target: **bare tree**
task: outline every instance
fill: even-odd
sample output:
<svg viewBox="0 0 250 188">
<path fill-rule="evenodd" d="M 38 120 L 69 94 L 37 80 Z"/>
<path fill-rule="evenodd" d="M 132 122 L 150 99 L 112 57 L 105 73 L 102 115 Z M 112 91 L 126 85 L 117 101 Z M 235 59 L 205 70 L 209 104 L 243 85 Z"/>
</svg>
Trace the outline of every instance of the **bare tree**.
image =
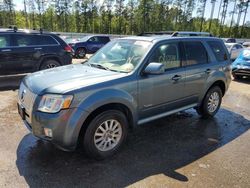
<svg viewBox="0 0 250 188">
<path fill-rule="evenodd" d="M 216 0 L 211 0 L 212 7 L 210 15 L 209 29 L 209 33 L 210 31 L 212 22 L 214 13 L 214 11 Z"/>
<path fill-rule="evenodd" d="M 232 15 L 229 29 L 228 35 L 230 36 L 231 34 L 231 30 L 234 20 L 234 14 L 236 13 L 236 9 L 237 1 L 239 0 L 234 0 L 234 7 L 232 12 L 231 13 Z"/>
</svg>

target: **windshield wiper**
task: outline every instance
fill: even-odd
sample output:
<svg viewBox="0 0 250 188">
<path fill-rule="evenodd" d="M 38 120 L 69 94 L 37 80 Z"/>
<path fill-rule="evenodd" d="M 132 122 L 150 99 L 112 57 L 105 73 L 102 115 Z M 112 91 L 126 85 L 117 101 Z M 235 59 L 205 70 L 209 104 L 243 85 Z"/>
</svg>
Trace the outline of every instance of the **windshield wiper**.
<svg viewBox="0 0 250 188">
<path fill-rule="evenodd" d="M 97 68 L 107 70 L 111 70 L 109 68 L 104 66 L 100 64 L 90 63 L 88 63 L 89 66 Z"/>
</svg>

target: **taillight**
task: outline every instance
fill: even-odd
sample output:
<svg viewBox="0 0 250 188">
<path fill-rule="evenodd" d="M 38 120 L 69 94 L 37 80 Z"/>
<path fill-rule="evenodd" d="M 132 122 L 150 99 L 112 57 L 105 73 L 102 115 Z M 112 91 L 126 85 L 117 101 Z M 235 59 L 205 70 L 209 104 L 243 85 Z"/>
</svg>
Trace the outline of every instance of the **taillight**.
<svg viewBox="0 0 250 188">
<path fill-rule="evenodd" d="M 64 48 L 65 51 L 71 53 L 72 52 L 72 48 L 68 45 Z"/>
</svg>

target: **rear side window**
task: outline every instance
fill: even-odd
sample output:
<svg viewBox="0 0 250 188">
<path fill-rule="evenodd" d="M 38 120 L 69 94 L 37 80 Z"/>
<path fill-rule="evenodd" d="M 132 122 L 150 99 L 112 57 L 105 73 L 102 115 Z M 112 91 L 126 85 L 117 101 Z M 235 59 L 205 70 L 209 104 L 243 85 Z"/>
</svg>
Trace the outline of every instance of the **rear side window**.
<svg viewBox="0 0 250 188">
<path fill-rule="evenodd" d="M 201 42 L 191 41 L 193 42 L 189 41 L 191 42 L 184 42 L 185 51 L 186 61 L 186 66 L 189 66 L 199 64 L 203 64 L 208 63 L 208 59 L 207 52 L 205 48 Z"/>
<path fill-rule="evenodd" d="M 99 37 L 99 41 L 103 43 L 106 43 L 110 41 L 109 37 Z"/>
<path fill-rule="evenodd" d="M 36 36 L 40 38 L 40 44 L 43 45 L 54 45 L 58 44 L 56 40 L 52 37 L 50 36 L 43 35 L 39 36 Z"/>
<path fill-rule="evenodd" d="M 15 37 L 16 42 L 15 46 L 23 47 L 35 45 L 38 45 L 39 43 L 38 39 L 33 35 L 26 35 L 16 34 Z"/>
<path fill-rule="evenodd" d="M 0 48 L 3 48 L 11 46 L 10 45 L 10 36 L 8 35 L 0 35 Z"/>
<path fill-rule="evenodd" d="M 214 41 L 209 41 L 207 42 L 210 47 L 211 48 L 214 55 L 217 61 L 222 62 L 227 60 L 228 59 L 227 54 L 222 44 L 220 43 L 222 42 Z"/>
</svg>

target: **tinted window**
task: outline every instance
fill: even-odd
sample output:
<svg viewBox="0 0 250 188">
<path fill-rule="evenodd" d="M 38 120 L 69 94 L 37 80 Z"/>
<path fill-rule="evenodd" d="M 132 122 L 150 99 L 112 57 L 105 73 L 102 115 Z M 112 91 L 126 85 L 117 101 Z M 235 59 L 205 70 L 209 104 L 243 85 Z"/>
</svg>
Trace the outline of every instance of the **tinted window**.
<svg viewBox="0 0 250 188">
<path fill-rule="evenodd" d="M 98 37 L 92 37 L 87 41 L 94 42 L 98 42 Z"/>
<path fill-rule="evenodd" d="M 0 48 L 3 48 L 11 46 L 10 45 L 10 36 L 8 35 L 0 35 Z"/>
<path fill-rule="evenodd" d="M 106 43 L 110 41 L 108 37 L 99 37 L 99 41 L 103 43 Z"/>
<path fill-rule="evenodd" d="M 207 52 L 205 48 L 201 42 L 189 41 L 191 42 L 184 42 L 185 51 L 186 61 L 186 65 L 188 66 L 192 65 L 208 63 L 208 59 Z"/>
<path fill-rule="evenodd" d="M 16 41 L 16 45 L 14 46 L 26 47 L 24 46 L 37 45 L 39 44 L 38 38 L 34 35 L 26 35 L 16 34 L 15 37 Z"/>
<path fill-rule="evenodd" d="M 228 58 L 227 59 L 227 54 L 221 43 L 217 41 L 209 41 L 208 44 L 212 50 L 212 51 L 215 56 L 217 61 L 221 62 L 227 60 Z"/>
<path fill-rule="evenodd" d="M 165 69 L 177 68 L 181 66 L 179 50 L 178 43 L 167 43 L 169 44 L 165 44 L 161 45 L 155 49 L 155 50 L 149 61 L 149 63 L 151 62 L 155 62 L 162 63 L 165 67 Z"/>
<path fill-rule="evenodd" d="M 236 45 L 237 50 L 238 49 L 242 49 L 242 46 L 240 45 Z"/>
<path fill-rule="evenodd" d="M 42 36 L 36 36 L 39 37 L 40 43 L 42 45 L 51 45 L 58 44 L 56 40 L 55 42 L 55 39 L 53 37 L 44 35 L 40 35 Z"/>
</svg>

